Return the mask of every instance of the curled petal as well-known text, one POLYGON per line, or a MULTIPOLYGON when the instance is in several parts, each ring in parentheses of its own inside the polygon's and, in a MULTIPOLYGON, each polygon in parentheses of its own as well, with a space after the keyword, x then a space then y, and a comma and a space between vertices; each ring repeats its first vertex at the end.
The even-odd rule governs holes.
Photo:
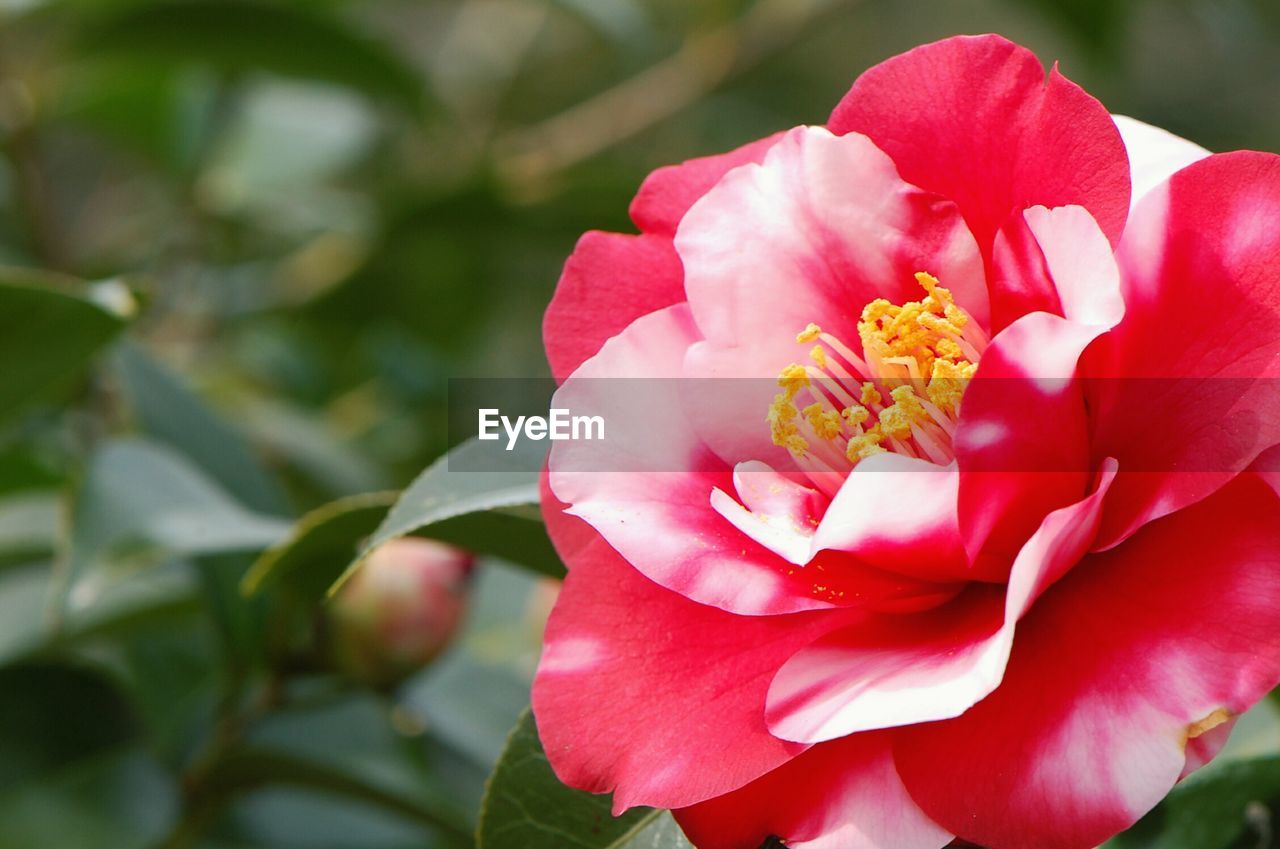
POLYGON ((896 762, 910 793, 929 816, 967 840, 986 846, 1089 849, 1133 823, 1167 793, 1189 764, 1201 761, 1219 741, 1187 746, 1253 704, 1280 680, 1280 501, 1260 480, 1246 475, 1196 506, 1150 524, 1113 551, 1090 555, 1045 591, 1021 622, 1001 687, 957 719, 899 730, 895 739, 896 762))

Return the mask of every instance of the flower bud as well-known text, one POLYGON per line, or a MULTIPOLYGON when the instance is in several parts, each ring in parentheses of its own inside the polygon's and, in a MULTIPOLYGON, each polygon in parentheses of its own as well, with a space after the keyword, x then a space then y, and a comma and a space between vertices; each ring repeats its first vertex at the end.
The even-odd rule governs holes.
POLYGON ((474 558, 469 553, 445 544, 425 539, 408 537, 388 541, 374 550, 332 603, 329 615, 333 656, 337 667, 349 677, 368 685, 382 687, 394 685, 432 661, 443 651, 457 630, 465 611, 474 558))

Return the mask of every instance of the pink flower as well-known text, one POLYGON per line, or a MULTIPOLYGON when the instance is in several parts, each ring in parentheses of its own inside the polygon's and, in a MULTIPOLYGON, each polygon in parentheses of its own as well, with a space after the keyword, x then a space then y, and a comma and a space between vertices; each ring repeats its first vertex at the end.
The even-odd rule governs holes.
POLYGON ((862 75, 823 127, 801 127, 726 154, 655 171, 630 208, 641 235, 589 233, 576 246, 545 319, 545 337, 562 407, 604 406, 616 455, 606 469, 587 443, 556 443, 544 492, 544 514, 570 573, 550 622, 533 698, 541 735, 556 773, 571 786, 615 794, 616 807, 669 807, 700 849, 754 849, 769 835, 812 849, 937 849, 957 837, 992 849, 1092 847, 1131 824, 1222 746, 1235 718, 1280 681, 1280 504, 1265 452, 1280 441, 1280 406, 1268 396, 1280 366, 1280 157, 1251 151, 1217 155, 1132 119, 1114 118, 1094 99, 1022 48, 995 36, 952 38, 891 59, 862 75), (608 392, 590 378, 761 377, 779 378, 719 394, 708 381, 652 380, 644 392, 608 392))

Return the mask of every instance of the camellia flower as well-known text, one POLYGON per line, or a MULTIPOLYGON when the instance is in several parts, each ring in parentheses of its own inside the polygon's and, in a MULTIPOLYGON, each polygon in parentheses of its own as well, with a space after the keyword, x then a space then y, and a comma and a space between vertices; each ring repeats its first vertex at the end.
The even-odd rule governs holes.
POLYGON ((957 838, 993 849, 1084 849, 1129 826, 1223 746, 1235 717, 1280 682, 1280 501, 1275 473, 1280 414, 1268 385, 1280 370, 1280 157, 1251 151, 1214 155, 1158 129, 1119 117, 1024 49, 996 36, 950 38, 891 59, 861 75, 824 127, 805 127, 651 174, 630 209, 640 235, 586 234, 568 262, 543 328, 562 407, 603 409, 616 455, 601 467, 599 445, 556 443, 544 487, 544 514, 570 574, 551 618, 532 702, 555 772, 572 787, 614 794, 615 805, 669 807, 699 849, 754 849, 772 835, 793 848, 936 849, 957 838), (609 391, 593 378, 649 378, 646 391, 609 391), (757 378, 723 392, 708 378, 757 378))

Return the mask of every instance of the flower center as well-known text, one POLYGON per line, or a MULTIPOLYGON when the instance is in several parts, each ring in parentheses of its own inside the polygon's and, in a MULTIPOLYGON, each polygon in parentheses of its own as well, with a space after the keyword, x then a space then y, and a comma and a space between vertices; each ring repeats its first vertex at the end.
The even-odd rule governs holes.
POLYGON ((963 393, 989 340, 970 316, 932 275, 920 271, 915 276, 926 297, 898 306, 879 298, 864 306, 858 326, 862 356, 812 322, 795 337, 798 344, 818 343, 809 350, 809 365, 790 364, 777 377, 782 391, 776 395, 767 416, 774 444, 787 448, 804 471, 829 479, 831 473, 847 473, 864 458, 887 450, 945 465, 955 458, 952 443, 963 393))

